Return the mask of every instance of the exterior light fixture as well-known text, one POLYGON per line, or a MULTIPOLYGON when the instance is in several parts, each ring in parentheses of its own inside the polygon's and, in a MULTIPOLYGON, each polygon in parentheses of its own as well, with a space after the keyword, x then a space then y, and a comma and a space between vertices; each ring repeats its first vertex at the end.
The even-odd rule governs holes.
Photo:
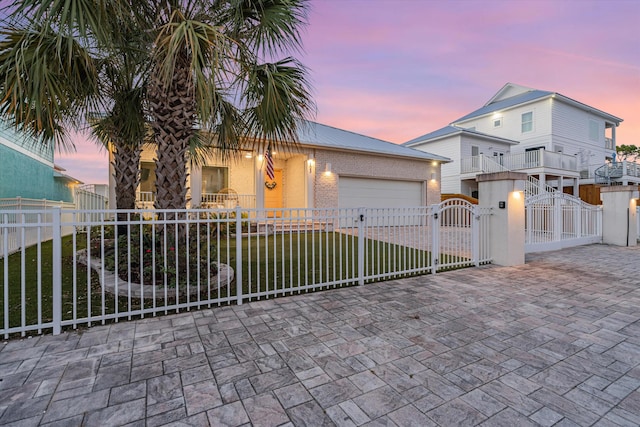
POLYGON ((435 173, 431 173, 431 181, 434 182, 437 180, 437 174, 435 173))
POLYGON ((326 163, 325 166, 324 174, 327 175, 331 175, 332 171, 332 167, 331 163, 326 163))

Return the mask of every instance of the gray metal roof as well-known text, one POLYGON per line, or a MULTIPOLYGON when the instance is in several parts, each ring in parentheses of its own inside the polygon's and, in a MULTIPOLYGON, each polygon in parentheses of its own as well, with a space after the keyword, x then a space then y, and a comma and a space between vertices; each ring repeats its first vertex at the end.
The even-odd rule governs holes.
POLYGON ((415 138, 406 142, 401 145, 405 146, 409 146, 417 143, 422 142, 451 134, 459 133, 462 129, 458 127, 452 126, 449 125, 437 130, 415 138))
POLYGON ((482 107, 456 120, 452 123, 459 123, 474 118, 485 115, 539 99, 551 96, 555 96, 559 100, 577 107, 599 115, 618 124, 623 120, 620 118, 612 115, 603 111, 580 102, 559 93, 534 89, 528 91, 499 101, 489 103, 482 107))
POLYGON ((539 90, 532 90, 497 102, 495 102, 484 106, 454 121, 453 123, 461 122, 473 118, 485 115, 497 111, 503 110, 507 108, 549 96, 555 93, 551 92, 539 90))
POLYGON ((404 146, 410 146, 440 138, 445 136, 458 134, 461 133, 502 142, 510 144, 517 144, 520 142, 499 137, 481 132, 452 125, 450 125, 413 139, 402 144, 404 146))
POLYGON ((395 156, 427 160, 435 160, 443 162, 451 162, 449 158, 430 153, 417 150, 397 144, 329 126, 310 121, 307 121, 300 129, 298 133, 299 142, 304 145, 314 146, 320 148, 325 148, 365 152, 376 154, 395 156))

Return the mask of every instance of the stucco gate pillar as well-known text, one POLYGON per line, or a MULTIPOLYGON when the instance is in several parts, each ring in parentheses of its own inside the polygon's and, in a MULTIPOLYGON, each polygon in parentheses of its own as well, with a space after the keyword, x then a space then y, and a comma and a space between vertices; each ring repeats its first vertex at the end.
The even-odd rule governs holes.
POLYGON ((498 172, 478 175, 476 179, 478 183, 479 198, 479 207, 492 207, 492 213, 490 217, 489 234, 489 246, 494 265, 511 266, 525 264, 525 220, 524 187, 527 177, 526 173, 510 172, 498 172))
POLYGON ((620 246, 637 246, 638 231, 637 228, 637 200, 639 196, 638 186, 611 186, 600 188, 600 198, 603 204, 602 221, 603 243, 620 246))

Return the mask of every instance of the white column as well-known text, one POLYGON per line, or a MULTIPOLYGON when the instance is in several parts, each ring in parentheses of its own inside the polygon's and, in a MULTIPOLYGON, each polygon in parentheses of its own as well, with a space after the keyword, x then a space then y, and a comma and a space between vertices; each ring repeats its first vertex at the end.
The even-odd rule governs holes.
POLYGON ((255 185, 256 208, 260 209, 264 208, 264 176, 262 167, 263 159, 263 155, 257 155, 254 157, 255 185))
POLYGON ((491 208, 489 245, 493 262, 498 265, 511 266, 525 264, 525 222, 524 185, 527 178, 527 173, 507 172, 486 174, 478 175, 477 179, 479 187, 479 206, 491 208))
POLYGON ((315 157, 313 153, 308 154, 305 166, 306 192, 306 208, 315 208, 314 198, 316 166, 315 157))
POLYGON ((638 237, 637 220, 637 207, 639 192, 637 186, 619 186, 602 187, 600 197, 603 204, 602 221, 603 243, 620 246, 636 246, 638 237))

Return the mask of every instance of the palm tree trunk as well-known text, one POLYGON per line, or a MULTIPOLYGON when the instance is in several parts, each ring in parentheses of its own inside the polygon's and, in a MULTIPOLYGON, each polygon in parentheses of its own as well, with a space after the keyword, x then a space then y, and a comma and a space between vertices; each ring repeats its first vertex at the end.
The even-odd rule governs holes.
POLYGON ((120 210, 131 210, 135 209, 136 197, 136 193, 139 183, 140 176, 139 171, 139 165, 141 150, 140 145, 133 147, 119 141, 113 140, 114 154, 114 159, 113 163, 114 171, 116 202, 116 208, 120 210))
POLYGON ((168 85, 163 82, 159 71, 154 74, 148 93, 152 126, 157 146, 156 173, 156 194, 155 209, 185 209, 187 204, 187 154, 191 138, 193 137, 196 117, 196 108, 192 78, 189 74, 188 59, 184 54, 176 63, 172 78, 168 85))

